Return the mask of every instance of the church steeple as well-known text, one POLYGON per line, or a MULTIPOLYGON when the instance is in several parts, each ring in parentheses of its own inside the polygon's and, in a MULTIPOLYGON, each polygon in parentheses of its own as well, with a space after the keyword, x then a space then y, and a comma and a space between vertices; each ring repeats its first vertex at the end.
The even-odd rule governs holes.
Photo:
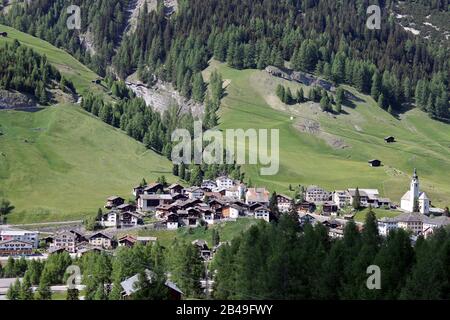
POLYGON ((411 212, 413 212, 418 209, 414 207, 417 202, 420 194, 419 187, 419 178, 417 174, 417 169, 414 169, 414 173, 411 181, 410 188, 410 204, 411 212))

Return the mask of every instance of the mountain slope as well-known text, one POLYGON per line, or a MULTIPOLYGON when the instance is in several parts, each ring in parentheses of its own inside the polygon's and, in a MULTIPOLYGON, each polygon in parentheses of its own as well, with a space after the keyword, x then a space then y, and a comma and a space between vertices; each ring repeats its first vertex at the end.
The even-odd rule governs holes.
POLYGON ((78 92, 82 94, 87 90, 101 92, 103 92, 102 88, 94 85, 90 82, 99 76, 96 74, 73 57, 63 50, 57 48, 47 42, 19 31, 13 28, 0 24, 0 32, 8 32, 8 38, 0 37, 0 45, 6 42, 10 42, 17 40, 24 45, 28 46, 38 53, 47 57, 50 63, 58 69, 60 73, 73 82, 78 92))
MULTIPOLYGON (((51 106, 37 113, 29 113, 14 111, 0 111, 0 197, 6 197, 17 207, 9 219, 10 223, 42 222, 79 219, 96 213, 97 208, 102 206, 106 196, 117 194, 129 198, 132 187, 144 177, 150 181, 164 174, 171 180, 171 166, 168 160, 152 152, 122 132, 106 124, 72 104, 51 106)), ((66 53, 45 42, 10 28, 0 26, 0 30, 7 30, 8 38, 0 38, 0 46, 5 41, 17 39, 23 44, 31 47, 40 54, 45 54, 51 63, 57 67, 65 76, 73 81, 78 92, 94 91, 100 94, 104 93, 103 87, 90 83, 98 76, 66 53)))
MULTIPOLYGON (((331 190, 354 187, 367 188, 379 188, 383 194, 398 203, 402 195, 409 187, 410 177, 414 168, 418 169, 423 189, 428 193, 435 205, 449 205, 450 198, 450 125, 429 119, 426 114, 416 109, 403 113, 397 119, 379 108, 371 98, 357 93, 354 89, 346 86, 363 101, 354 103, 355 107, 344 107, 344 114, 331 116, 321 112, 320 107, 311 103, 289 106, 283 105, 275 95, 275 89, 278 83, 291 86, 294 92, 299 85, 275 78, 263 71, 251 70, 239 71, 213 61, 205 73, 206 77, 213 69, 218 69, 229 84, 227 88, 227 96, 223 99, 220 128, 275 128, 280 130, 280 173, 275 176, 259 176, 259 168, 247 166, 246 173, 258 186, 268 186, 280 193, 288 191, 288 186, 316 184, 331 190), (369 168, 367 161, 375 158, 381 159, 385 165, 380 168, 369 168), (391 145, 384 143, 384 136, 394 135, 399 142, 391 145), (314 130, 305 130, 309 123, 318 123, 320 128, 314 130), (296 120, 290 121, 291 115, 296 120)), ((308 88, 304 87, 307 96, 308 88)))

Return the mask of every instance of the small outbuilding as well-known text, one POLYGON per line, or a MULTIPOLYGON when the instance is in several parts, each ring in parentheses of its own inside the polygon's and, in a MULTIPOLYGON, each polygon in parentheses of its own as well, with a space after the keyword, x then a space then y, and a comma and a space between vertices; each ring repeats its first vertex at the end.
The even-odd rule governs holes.
POLYGON ((385 139, 384 139, 386 143, 392 143, 396 142, 395 137, 391 136, 387 136, 389 137, 385 137, 385 139))
POLYGON ((374 159, 369 161, 368 162, 371 167, 380 167, 382 162, 381 161, 377 159, 374 159))

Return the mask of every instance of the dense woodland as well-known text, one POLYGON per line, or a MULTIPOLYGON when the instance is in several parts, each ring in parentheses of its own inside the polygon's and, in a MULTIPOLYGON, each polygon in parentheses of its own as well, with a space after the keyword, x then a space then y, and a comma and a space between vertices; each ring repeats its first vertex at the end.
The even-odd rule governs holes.
POLYGON ((66 49, 79 60, 100 74, 105 75, 107 66, 113 57, 115 48, 120 40, 120 36, 126 27, 127 15, 126 9, 130 0, 74 0, 69 2, 65 0, 35 0, 13 5, 6 16, 0 16, 0 23, 5 23, 15 28, 50 42, 58 47, 66 49), (81 10, 81 30, 68 30, 67 25, 68 15, 66 10, 69 5, 78 5, 81 10), (89 54, 86 50, 86 44, 82 43, 88 31, 90 43, 95 47, 95 54, 89 54))
MULTIPOLYGON (((7 278, 20 277, 24 278, 23 282, 16 281, 8 290, 7 297, 11 300, 48 300, 52 298, 50 286, 66 283, 69 275, 66 271, 70 265, 78 265, 83 276, 82 283, 87 286, 83 294, 86 300, 120 300, 122 289, 119 283, 139 273, 138 287, 142 289, 130 298, 140 300, 164 300, 168 298, 167 289, 164 284, 167 279, 166 274, 170 271, 172 280, 189 297, 202 297, 202 292, 199 281, 203 276, 205 269, 198 250, 194 245, 175 240, 169 248, 164 248, 158 244, 137 245, 132 248, 119 248, 114 256, 104 253, 88 253, 77 259, 71 259, 67 252, 50 255, 46 261, 18 259, 10 258, 5 266, 0 268, 0 275, 7 278), (143 276, 146 269, 155 273, 152 282, 143 276), (39 286, 35 294, 31 291, 31 286, 39 286)), ((80 294, 77 290, 69 290, 67 300, 77 300, 80 294)))
MULTIPOLYGON (((347 83, 372 96, 383 109, 398 112, 403 111, 403 106, 415 100, 418 106, 435 118, 447 118, 449 114, 448 107, 449 75, 450 69, 448 48, 414 36, 395 23, 394 17, 390 14, 396 1, 379 1, 382 8, 382 30, 372 30, 366 28, 366 9, 371 2, 367 0, 338 1, 330 0, 256 0, 231 0, 227 1, 207 0, 180 0, 178 13, 169 18, 165 14, 161 1, 157 11, 149 12, 146 6, 139 16, 136 31, 130 35, 121 35, 127 24, 125 9, 129 4, 129 0, 75 1, 88 15, 82 13, 82 31, 70 31, 65 27, 64 1, 37 0, 24 7, 16 6, 3 18, 4 22, 63 47, 103 75, 107 72, 106 65, 111 61, 118 76, 122 79, 137 70, 140 78, 148 83, 153 83, 156 77, 173 83, 184 96, 200 101, 204 99, 204 86, 200 73, 207 65, 209 59, 213 57, 236 68, 255 68, 262 69, 269 65, 283 67, 287 61, 292 69, 313 72, 337 83, 347 83), (85 33, 89 28, 92 32, 97 53, 91 56, 81 46, 78 35, 85 33)), ((448 0, 427 1, 416 0, 431 10, 448 10, 448 0)))
POLYGON ((387 238, 381 238, 378 234, 375 214, 369 213, 363 231, 359 232, 357 227, 352 221, 346 225, 343 239, 333 240, 329 238, 326 228, 320 224, 314 227, 310 225, 301 228, 293 215, 283 215, 278 223, 266 224, 262 223, 252 227, 241 236, 234 239, 231 243, 221 247, 214 259, 213 269, 217 269, 214 298, 219 299, 340 299, 348 300, 357 299, 450 299, 450 234, 448 230, 440 229, 429 239, 419 238, 413 247, 409 235, 404 229, 393 230, 387 238), (366 282, 371 274, 366 272, 370 265, 380 266, 381 276, 381 290, 367 290, 366 282))
MULTIPOLYGON (((221 246, 210 265, 210 271, 217 270, 213 295, 214 299, 248 299, 252 300, 271 299, 391 299, 450 299, 450 234, 448 230, 440 229, 428 239, 419 237, 415 245, 411 244, 410 234, 402 229, 392 231, 387 238, 379 237, 375 215, 369 212, 362 232, 353 222, 348 222, 342 239, 330 239, 326 228, 320 224, 314 227, 308 224, 301 228, 294 214, 285 214, 276 222, 268 223, 260 222, 227 244, 221 246), (371 273, 366 273, 369 265, 379 266, 381 273, 381 290, 368 290, 366 284, 371 273)), ((132 248, 119 248, 116 255, 112 256, 104 253, 89 253, 78 259, 72 260, 68 253, 52 254, 47 261, 9 259, 6 265, 0 268, 0 276, 11 278, 17 276, 24 277, 23 282, 13 284, 7 294, 10 300, 51 299, 50 286, 65 283, 69 275, 65 271, 72 264, 80 266, 83 276, 83 282, 87 287, 83 294, 87 300, 120 300, 120 282, 136 274, 140 274, 138 287, 143 289, 131 298, 140 300, 153 299, 162 300, 168 298, 164 284, 167 273, 171 272, 171 278, 189 298, 205 298, 199 282, 204 276, 206 270, 196 246, 175 239, 167 249, 157 244, 137 245, 132 248), (145 269, 153 270, 155 279, 150 283, 143 275, 145 269), (39 286, 36 294, 31 293, 31 285, 39 286)), ((78 299, 79 292, 69 291, 67 299, 78 299)), ((213 233, 211 243, 217 244, 220 240, 220 235, 213 233)))
POLYGON ((383 3, 383 22, 381 31, 371 31, 366 28, 366 12, 369 1, 347 1, 343 3, 333 0, 311 1, 211 1, 180 1, 181 11, 172 19, 166 19, 162 11, 141 14, 136 32, 131 37, 125 37, 113 61, 119 75, 124 77, 137 69, 142 79, 149 82, 156 76, 172 83, 186 95, 190 95, 192 79, 207 65, 207 61, 212 57, 237 69, 250 68, 262 69, 269 65, 284 67, 287 60, 292 69, 316 73, 337 83, 346 83, 354 86, 363 93, 370 94, 385 110, 401 111, 403 104, 412 102, 415 95, 415 87, 419 80, 426 82, 424 91, 417 104, 435 118, 448 118, 449 58, 448 48, 429 43, 403 30, 389 14, 392 2, 383 3))
POLYGON ((9 90, 16 90, 20 92, 27 93, 35 97, 40 104, 45 105, 49 103, 51 99, 51 95, 48 90, 56 82, 62 90, 70 92, 75 91, 72 83, 60 75, 60 73, 52 66, 48 62, 46 56, 40 56, 29 47, 21 45, 17 40, 10 44, 6 44, 0 47, 0 89, 9 90))

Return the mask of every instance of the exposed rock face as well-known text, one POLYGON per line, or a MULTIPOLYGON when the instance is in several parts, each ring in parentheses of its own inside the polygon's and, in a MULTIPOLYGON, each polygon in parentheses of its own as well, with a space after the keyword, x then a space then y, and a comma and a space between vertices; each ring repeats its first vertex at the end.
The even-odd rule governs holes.
POLYGON ((204 113, 204 108, 203 104, 197 103, 191 100, 185 98, 177 91, 173 87, 170 83, 163 82, 158 80, 155 85, 150 87, 137 80, 133 79, 133 77, 129 77, 126 82, 126 85, 139 97, 143 98, 148 106, 152 107, 156 111, 162 114, 166 110, 167 110, 174 105, 179 105, 179 113, 183 114, 191 111, 193 116, 201 119, 204 113))
POLYGON ((302 72, 290 70, 291 69, 282 69, 272 66, 268 66, 265 71, 274 76, 285 79, 285 80, 294 81, 301 83, 308 86, 317 86, 322 88, 333 93, 336 89, 334 84, 329 81, 322 79, 310 74, 302 72))
POLYGON ((26 95, 18 92, 8 91, 0 89, 0 109, 34 109, 38 108, 38 104, 33 98, 26 95))

